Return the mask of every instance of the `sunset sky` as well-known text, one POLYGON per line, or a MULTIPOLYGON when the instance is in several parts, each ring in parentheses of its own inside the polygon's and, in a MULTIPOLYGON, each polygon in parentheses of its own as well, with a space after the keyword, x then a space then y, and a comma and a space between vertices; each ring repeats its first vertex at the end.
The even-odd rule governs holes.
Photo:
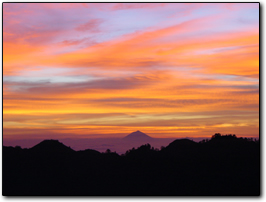
POLYGON ((122 137, 134 131, 139 130, 153 137, 163 138, 170 137, 209 137, 217 132, 224 134, 235 134, 239 137, 259 137, 259 3, 253 3, 50 3, 3 3, 3 139, 44 138, 89 138, 122 137))

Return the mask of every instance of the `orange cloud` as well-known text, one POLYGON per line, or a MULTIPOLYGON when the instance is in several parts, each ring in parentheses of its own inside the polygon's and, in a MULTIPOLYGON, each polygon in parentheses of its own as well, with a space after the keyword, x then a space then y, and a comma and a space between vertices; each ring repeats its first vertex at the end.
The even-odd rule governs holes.
MULTIPOLYGON (((53 29, 48 26, 43 30, 36 27, 26 29, 22 27, 14 28, 20 21, 12 20, 7 21, 3 34, 3 68, 4 80, 3 93, 4 137, 29 134, 33 135, 37 131, 47 131, 53 135, 67 134, 70 136, 75 134, 79 137, 92 134, 104 134, 104 138, 116 131, 125 134, 137 130, 142 130, 157 138, 161 133, 163 137, 181 137, 201 135, 207 137, 216 132, 242 134, 248 136, 255 136, 259 134, 259 87, 259 32, 255 25, 248 29, 232 30, 228 31, 216 30, 216 22, 224 18, 224 14, 190 19, 173 25, 177 12, 164 20, 169 23, 163 27, 161 22, 141 30, 108 38, 98 27, 103 21, 99 20, 99 15, 83 19, 82 23, 74 23, 60 29, 53 29), (46 69, 52 79, 42 80, 42 76, 30 75, 39 67, 46 69), (63 71, 61 81, 54 82, 53 78, 55 68, 71 69, 71 71, 63 71), (69 77, 85 76, 82 81, 76 80, 69 82, 69 77), (39 77, 33 81, 28 78, 39 77), (95 36, 96 32, 101 37, 95 36)), ((81 4, 44 4, 37 9, 53 9, 62 11, 71 10, 74 5, 77 10, 81 8, 86 10, 93 6, 101 8, 101 5, 81 4)), ((101 12, 143 8, 149 10, 151 5, 129 4, 131 5, 117 4, 111 7, 108 3, 101 12)), ((191 10, 205 7, 201 4, 189 9, 185 9, 181 16, 191 16, 191 10)), ((5 19, 14 14, 5 7, 5 19)), ((161 5, 155 8, 159 10, 166 6, 161 5)), ((21 16, 24 11, 17 11, 21 16)), ((234 5, 228 9, 235 9, 234 5)))

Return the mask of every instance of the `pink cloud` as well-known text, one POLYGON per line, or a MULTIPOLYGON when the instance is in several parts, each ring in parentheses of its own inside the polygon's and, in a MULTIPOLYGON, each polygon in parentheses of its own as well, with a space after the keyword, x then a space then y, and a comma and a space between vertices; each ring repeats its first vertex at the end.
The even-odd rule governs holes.
POLYGON ((161 7, 166 5, 166 3, 116 3, 112 8, 112 10, 118 10, 131 9, 148 8, 161 7))
POLYGON ((82 24, 76 27, 76 30, 79 31, 83 31, 98 32, 100 31, 99 27, 99 23, 100 24, 104 21, 100 19, 92 19, 87 22, 88 23, 82 24))

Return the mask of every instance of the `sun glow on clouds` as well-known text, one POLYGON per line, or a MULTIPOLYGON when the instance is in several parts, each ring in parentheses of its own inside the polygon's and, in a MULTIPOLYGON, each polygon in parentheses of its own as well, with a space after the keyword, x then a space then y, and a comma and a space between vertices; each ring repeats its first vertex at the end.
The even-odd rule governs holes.
POLYGON ((3 3, 3 116, 4 138, 43 138, 44 132, 54 137, 118 137, 136 130, 140 130, 154 137, 210 137, 214 132, 227 133, 234 133, 239 136, 258 137, 259 133, 259 3, 188 3, 154 3, 138 4, 108 3, 104 4, 90 3, 79 4, 75 3, 3 3))

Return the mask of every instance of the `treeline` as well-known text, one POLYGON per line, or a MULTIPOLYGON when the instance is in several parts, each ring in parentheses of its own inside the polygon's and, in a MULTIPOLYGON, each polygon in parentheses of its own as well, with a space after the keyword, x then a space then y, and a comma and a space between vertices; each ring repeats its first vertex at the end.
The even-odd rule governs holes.
POLYGON ((174 141, 167 146, 160 149, 156 149, 147 144, 128 150, 125 154, 120 155, 109 150, 103 153, 93 150, 75 151, 56 140, 46 140, 29 149, 23 149, 19 147, 3 147, 3 195, 7 196, 44 195, 52 196, 56 195, 67 196, 79 195, 86 196, 169 196, 260 196, 260 145, 259 140, 248 139, 244 138, 238 138, 234 135, 222 135, 217 133, 208 140, 197 143, 191 140, 185 139, 179 139, 174 141))
MULTIPOLYGON (((258 143, 259 141, 259 140, 252 138, 245 138, 247 137, 243 138, 244 137, 236 138, 238 137, 234 134, 230 134, 222 135, 219 133, 215 133, 211 138, 211 140, 231 140, 238 139, 246 141, 253 141, 258 143)), ((199 142, 200 143, 204 143, 209 141, 209 139, 204 139, 199 142)))

